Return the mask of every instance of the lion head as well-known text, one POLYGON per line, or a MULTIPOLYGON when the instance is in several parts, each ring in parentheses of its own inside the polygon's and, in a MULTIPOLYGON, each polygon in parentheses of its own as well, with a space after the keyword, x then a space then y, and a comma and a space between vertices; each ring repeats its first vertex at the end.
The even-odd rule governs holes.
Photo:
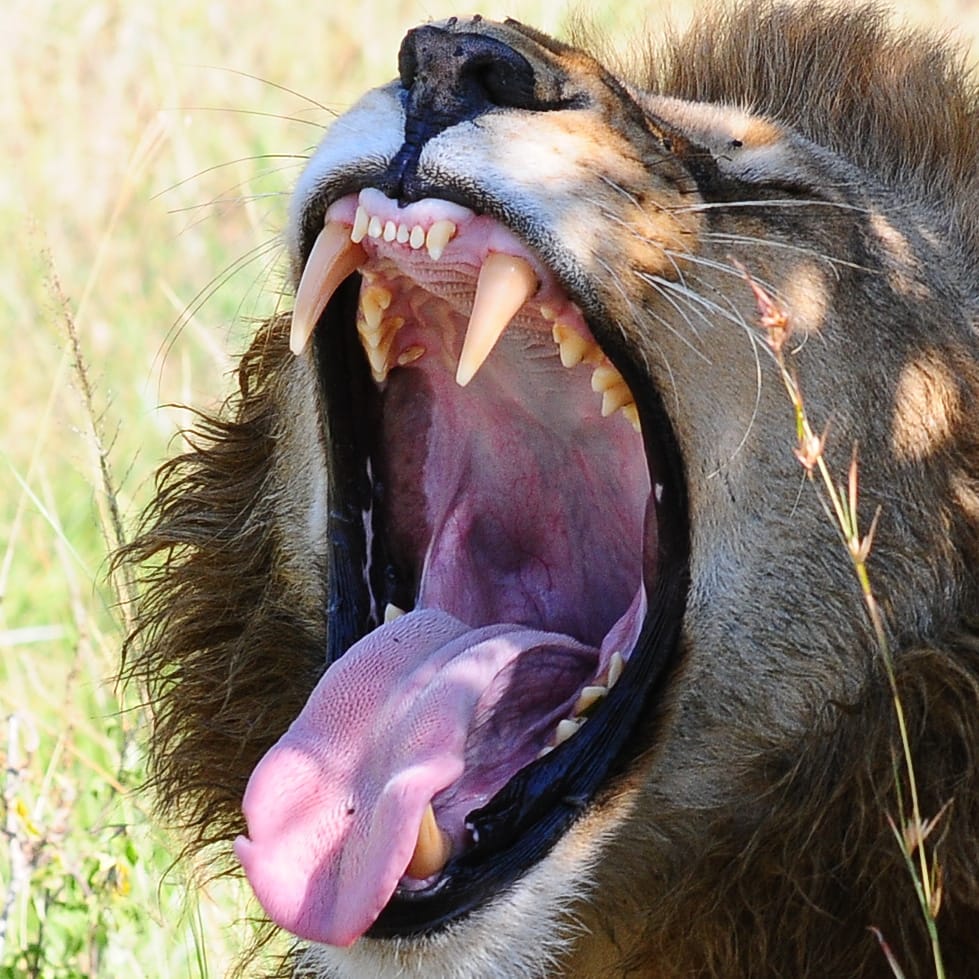
POLYGON ((193 847, 229 840, 270 920, 303 940, 292 964, 310 976, 876 976, 891 969, 868 928, 914 973, 934 956, 902 849, 928 857, 926 884, 947 964, 965 975, 979 952, 977 567, 979 563, 979 101, 954 52, 922 35, 889 30, 876 11, 758 4, 704 18, 684 38, 653 46, 643 69, 627 74, 518 23, 454 18, 408 32, 394 81, 369 93, 331 127, 294 191, 288 235, 296 288, 295 312, 264 325, 239 367, 239 393, 222 416, 202 420, 185 455, 163 466, 158 497, 131 555, 152 563, 132 651, 157 711, 151 749, 161 803, 190 827, 193 847))

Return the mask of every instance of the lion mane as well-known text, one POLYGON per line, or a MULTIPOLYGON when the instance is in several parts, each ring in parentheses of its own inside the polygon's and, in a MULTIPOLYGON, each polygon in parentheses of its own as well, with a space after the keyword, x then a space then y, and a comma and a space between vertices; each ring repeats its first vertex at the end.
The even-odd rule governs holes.
MULTIPOLYGON (((583 150, 553 165, 582 183, 576 197, 559 198, 558 179, 539 190, 541 221, 600 227, 615 249, 561 273, 597 340, 632 388, 657 389, 682 465, 689 540, 682 632, 624 754, 551 852, 492 896, 484 928, 480 907, 439 927, 369 935, 347 952, 317 944, 295 950, 285 968, 312 977, 375 975, 650 977, 883 977, 893 974, 878 935, 907 975, 928 975, 934 955, 911 875, 899 844, 913 787, 928 827, 938 934, 947 975, 971 976, 979 963, 979 227, 979 94, 962 56, 948 41, 892 26, 879 8, 754 2, 705 11, 683 35, 652 38, 640 57, 618 60, 593 38, 566 47, 520 25, 451 20, 437 27, 542 76, 579 85, 573 110, 598 120, 587 133, 553 132, 583 150), (884 616, 916 781, 908 781, 894 697, 846 550, 818 487, 797 463, 794 413, 764 342, 752 281, 775 297, 791 324, 790 367, 820 428, 835 479, 858 457, 862 524, 880 511, 868 572, 884 616), (653 199, 629 185, 633 153, 648 173, 666 172, 658 208, 683 227, 673 265, 639 254, 657 235, 622 210, 653 199), (586 182, 605 166, 602 188, 586 182), (650 160, 647 136, 664 162, 650 160)), ((184 453, 161 466, 156 497, 123 557, 142 566, 143 588, 124 671, 144 688, 154 717, 149 743, 152 780, 162 816, 185 827, 188 856, 227 844, 245 831, 241 805, 250 776, 303 710, 327 667, 327 638, 355 613, 327 585, 341 573, 333 550, 309 541, 323 510, 317 466, 335 431, 297 406, 322 404, 319 373, 291 353, 288 315, 263 324, 238 367, 237 390, 218 414, 201 414, 184 453)), ((558 113, 523 91, 518 114, 497 108, 426 135, 443 167, 478 168, 501 117, 549 135, 558 113)), ((298 189, 290 238, 298 278, 326 205, 310 203, 330 181, 320 176, 298 189)), ((514 219, 514 227, 549 263, 548 240, 514 219)), ((369 101, 351 111, 351 128, 377 111, 369 101)), ((572 257, 601 247, 569 234, 572 257)), ((350 299, 347 285, 326 316, 350 299)))

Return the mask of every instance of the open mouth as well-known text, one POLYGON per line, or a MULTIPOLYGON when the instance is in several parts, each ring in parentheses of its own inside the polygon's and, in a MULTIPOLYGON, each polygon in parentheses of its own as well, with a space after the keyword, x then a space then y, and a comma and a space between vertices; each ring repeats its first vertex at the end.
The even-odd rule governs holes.
POLYGON ((404 207, 370 187, 333 202, 310 253, 296 298, 291 345, 297 355, 311 347, 319 375, 330 475, 327 489, 329 668, 290 729, 255 768, 243 803, 249 833, 235 847, 260 902, 273 920, 300 937, 344 947, 366 934, 381 937, 426 933, 475 908, 528 871, 636 754, 635 736, 676 647, 686 594, 687 516, 679 455, 656 392, 625 379, 641 375, 621 354, 614 365, 572 297, 548 266, 497 219, 430 197, 404 207))

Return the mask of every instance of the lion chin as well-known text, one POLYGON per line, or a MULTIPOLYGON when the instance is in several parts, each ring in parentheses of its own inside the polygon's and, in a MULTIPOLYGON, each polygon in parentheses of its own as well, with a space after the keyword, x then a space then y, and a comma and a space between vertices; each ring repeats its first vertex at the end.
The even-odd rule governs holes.
POLYGON ((517 23, 455 18, 410 30, 398 55, 399 78, 367 95, 332 125, 295 188, 288 231, 296 291, 294 312, 263 325, 240 366, 238 394, 221 416, 202 420, 187 452, 162 468, 158 496, 128 556, 149 566, 129 663, 157 711, 150 757, 163 814, 188 826, 191 850, 230 844, 268 920, 298 940, 285 968, 305 977, 866 977, 926 973, 939 953, 950 976, 975 974, 979 940, 979 97, 948 42, 886 26, 878 10, 757 3, 704 15, 684 37, 652 44, 644 67, 616 73, 589 54, 517 23), (932 944, 900 841, 925 859, 941 953, 932 944), (840 528, 830 506, 831 486, 857 511, 859 527, 840 528), (864 569, 882 617, 876 630, 861 590, 864 569), (895 695, 915 771, 905 761, 895 695))

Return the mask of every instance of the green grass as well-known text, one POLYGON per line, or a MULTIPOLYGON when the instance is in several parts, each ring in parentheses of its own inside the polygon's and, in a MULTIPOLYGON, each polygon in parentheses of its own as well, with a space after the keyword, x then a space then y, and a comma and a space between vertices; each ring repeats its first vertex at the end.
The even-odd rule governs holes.
MULTIPOLYGON (((187 413, 171 404, 217 405, 229 389, 228 371, 254 320, 275 308, 282 275, 277 235, 284 222, 287 191, 326 123, 368 86, 394 75, 398 42, 406 27, 455 10, 402 0, 365 0, 354 17, 345 4, 301 5, 280 0, 125 2, 121 0, 6 0, 0 7, 0 116, 5 140, 0 175, 0 341, 0 762, 0 820, 8 845, 0 848, 0 977, 197 977, 222 975, 248 937, 248 896, 234 880, 188 885, 186 868, 174 866, 177 841, 153 822, 142 752, 148 721, 133 692, 114 686, 125 620, 107 576, 107 554, 115 543, 109 504, 117 504, 128 534, 152 491, 152 471, 173 449, 187 413), (92 393, 89 405, 74 357, 69 325, 75 330, 92 393), (111 467, 112 499, 106 494, 102 460, 111 467)), ((515 15, 549 31, 561 30, 565 8, 541 0, 482 4, 487 16, 515 15)), ((598 19, 612 34, 624 30, 632 6, 622 2, 595 8, 598 19)))

